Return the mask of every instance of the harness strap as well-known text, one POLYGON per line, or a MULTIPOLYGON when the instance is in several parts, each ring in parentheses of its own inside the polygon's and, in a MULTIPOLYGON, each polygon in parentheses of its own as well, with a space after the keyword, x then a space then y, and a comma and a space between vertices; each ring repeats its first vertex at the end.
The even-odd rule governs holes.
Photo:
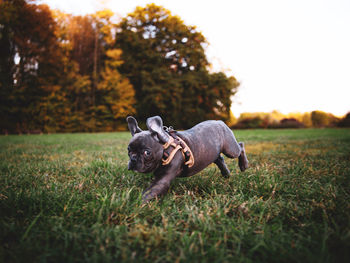
MULTIPOLYGON (((162 165, 166 165, 170 163, 174 157, 177 152, 177 151, 182 149, 180 145, 177 145, 172 151, 167 159, 163 160, 165 159, 162 159, 162 165)), ((181 150, 181 152, 183 155, 184 156, 183 152, 181 150)))
POLYGON ((175 135, 176 137, 176 141, 173 137, 172 133, 169 133, 170 137, 168 142, 163 145, 163 148, 166 149, 170 147, 171 146, 174 148, 166 159, 162 158, 162 165, 166 165, 170 163, 174 157, 176 153, 180 150, 183 156, 185 161, 185 165, 188 165, 188 167, 192 167, 194 164, 194 158, 193 154, 191 150, 185 142, 179 137, 175 135), (187 159, 186 157, 188 157, 188 161, 187 159))
POLYGON ((170 147, 171 146, 176 147, 177 144, 175 144, 175 141, 173 137, 171 136, 170 135, 168 142, 166 142, 163 146, 164 149, 166 149, 170 147))

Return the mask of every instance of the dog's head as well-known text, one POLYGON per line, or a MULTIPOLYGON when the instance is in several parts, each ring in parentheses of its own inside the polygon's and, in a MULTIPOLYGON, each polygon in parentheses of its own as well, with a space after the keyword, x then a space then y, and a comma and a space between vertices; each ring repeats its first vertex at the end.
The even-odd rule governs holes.
POLYGON ((127 119, 128 126, 132 136, 128 146, 128 154, 130 159, 128 165, 128 170, 133 170, 144 173, 148 173, 153 171, 158 168, 161 163, 163 155, 163 146, 169 139, 169 135, 164 131, 162 119, 158 116, 152 117, 147 119, 146 123, 148 130, 144 131, 140 129, 137 122, 135 118, 128 116, 127 119))

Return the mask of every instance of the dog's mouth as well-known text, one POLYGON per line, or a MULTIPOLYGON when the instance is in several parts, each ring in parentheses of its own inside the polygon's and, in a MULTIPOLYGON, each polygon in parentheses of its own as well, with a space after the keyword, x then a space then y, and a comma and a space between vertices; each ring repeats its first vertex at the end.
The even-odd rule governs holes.
POLYGON ((137 164, 137 163, 130 161, 129 160, 128 166, 128 170, 137 171, 138 171, 137 166, 136 168, 137 164))
POLYGON ((128 166, 128 170, 129 170, 141 173, 149 173, 153 171, 154 170, 153 166, 146 166, 142 165, 141 168, 139 164, 138 166, 138 163, 130 161, 129 160, 128 166))
POLYGON ((142 167, 138 167, 140 166, 135 162, 129 161, 128 166, 128 170, 129 170, 141 173, 145 173, 145 171, 143 170, 146 170, 142 167))

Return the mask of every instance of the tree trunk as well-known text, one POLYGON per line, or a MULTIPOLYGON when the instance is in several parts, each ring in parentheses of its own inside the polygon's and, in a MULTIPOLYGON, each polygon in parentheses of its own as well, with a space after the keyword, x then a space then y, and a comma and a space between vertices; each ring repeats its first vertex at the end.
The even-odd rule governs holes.
POLYGON ((94 57, 93 74, 92 91, 92 106, 95 107, 95 93, 98 82, 97 64, 98 58, 98 30, 97 25, 96 23, 95 30, 95 35, 94 52, 94 57))

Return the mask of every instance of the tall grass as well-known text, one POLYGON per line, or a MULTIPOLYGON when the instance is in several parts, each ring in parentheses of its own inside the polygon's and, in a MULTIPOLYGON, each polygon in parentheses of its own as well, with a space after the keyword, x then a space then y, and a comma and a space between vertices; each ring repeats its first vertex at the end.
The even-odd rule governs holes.
POLYGON ((195 176, 175 180, 166 196, 142 206, 141 193, 151 180, 151 176, 127 171, 127 145, 131 135, 124 133, 33 135, 29 136, 0 136, 0 261, 5 262, 350 262, 350 129, 309 129, 304 130, 252 130, 235 132, 237 139, 245 142, 250 168, 243 173, 239 172, 237 160, 226 159, 232 175, 227 180, 221 176, 217 167, 212 165, 195 176))

